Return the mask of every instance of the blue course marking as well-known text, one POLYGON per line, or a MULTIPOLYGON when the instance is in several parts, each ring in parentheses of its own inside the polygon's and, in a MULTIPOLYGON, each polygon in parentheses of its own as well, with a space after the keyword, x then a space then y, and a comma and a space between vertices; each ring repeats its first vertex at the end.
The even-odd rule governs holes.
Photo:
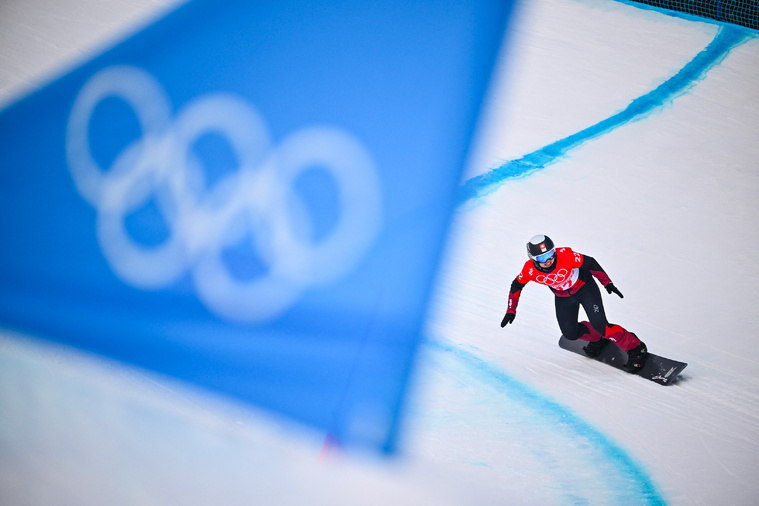
POLYGON ((547 463, 546 471, 553 479, 557 473, 564 473, 570 477, 564 480, 562 493, 572 504, 588 504, 595 501, 586 495, 606 495, 605 499, 615 504, 662 505, 666 502, 645 470, 618 445, 600 431, 564 406, 511 377, 498 366, 488 362, 461 348, 429 339, 424 342, 433 351, 449 354, 484 382, 495 387, 508 398, 509 409, 514 415, 504 419, 503 424, 526 423, 528 433, 532 425, 539 425, 543 431, 545 426, 557 434, 557 438, 543 437, 539 434, 528 434, 531 445, 536 445, 535 454, 547 463), (588 473, 595 473, 596 481, 588 480, 588 473))
POLYGON ((671 101, 703 78, 710 69, 723 60, 730 50, 756 34, 751 30, 729 25, 723 25, 712 42, 675 75, 652 91, 634 100, 622 111, 596 124, 526 155, 519 159, 509 161, 485 173, 468 179, 459 189, 457 204, 462 204, 469 200, 485 196, 493 192, 508 180, 525 177, 555 162, 566 155, 569 151, 583 144, 589 140, 610 132, 618 127, 637 119, 671 101))

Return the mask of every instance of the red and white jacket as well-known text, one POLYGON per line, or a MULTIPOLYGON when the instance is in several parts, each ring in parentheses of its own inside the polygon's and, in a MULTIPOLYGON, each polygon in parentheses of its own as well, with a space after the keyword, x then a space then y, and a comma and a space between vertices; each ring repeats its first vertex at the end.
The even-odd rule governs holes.
POLYGON ((591 275, 598 279, 605 288, 611 281, 609 277, 594 258, 574 251, 569 247, 557 248, 554 262, 548 272, 541 271, 535 266, 532 260, 528 260, 519 274, 512 283, 509 295, 509 300, 507 312, 515 314, 521 291, 528 282, 533 281, 549 287, 557 297, 567 297, 576 293, 591 279, 591 275))

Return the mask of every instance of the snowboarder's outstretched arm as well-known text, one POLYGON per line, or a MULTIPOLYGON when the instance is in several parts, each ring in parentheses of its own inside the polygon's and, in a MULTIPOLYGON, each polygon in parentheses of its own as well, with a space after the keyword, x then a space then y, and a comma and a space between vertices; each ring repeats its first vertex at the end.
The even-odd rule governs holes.
POLYGON ((519 278, 515 278, 511 285, 508 300, 508 309, 501 323, 502 328, 514 321, 516 314, 516 310, 521 292, 525 285, 519 281, 519 278))
POLYGON ((580 270, 584 272, 585 275, 580 277, 583 279, 589 279, 590 275, 594 276, 602 284, 609 294, 616 293, 620 298, 624 298, 623 294, 617 289, 609 277, 597 261, 592 257, 587 255, 583 255, 583 261, 580 270))

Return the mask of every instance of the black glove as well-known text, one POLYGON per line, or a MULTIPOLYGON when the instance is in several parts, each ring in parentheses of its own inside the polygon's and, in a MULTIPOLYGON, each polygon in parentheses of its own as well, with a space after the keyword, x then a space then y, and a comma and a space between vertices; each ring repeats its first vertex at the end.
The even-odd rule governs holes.
POLYGON ((620 298, 624 298, 623 294, 615 287, 613 283, 610 283, 606 285, 606 289, 609 294, 616 293, 620 298))
POLYGON ((513 322, 515 318, 515 314, 513 313, 506 313, 501 323, 502 328, 509 324, 513 322))

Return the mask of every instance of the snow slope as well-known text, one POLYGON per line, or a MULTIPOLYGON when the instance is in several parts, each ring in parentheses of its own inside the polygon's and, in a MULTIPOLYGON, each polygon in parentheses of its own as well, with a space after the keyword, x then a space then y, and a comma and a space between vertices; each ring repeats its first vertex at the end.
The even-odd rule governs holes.
MULTIPOLYGON (((759 289, 759 271, 753 253, 759 246, 759 166, 759 37, 736 38, 678 90, 665 86, 718 37, 725 37, 723 25, 670 16, 610 0, 532 0, 523 4, 510 33, 512 50, 501 58, 505 69, 496 77, 466 179, 474 187, 487 175, 491 184, 461 202, 410 396, 402 456, 389 462, 323 447, 324 437, 239 406, 225 404, 175 383, 8 332, 0 341, 0 504, 163 504, 167 503, 272 504, 757 504, 759 493, 759 364, 752 354, 759 289), (607 316, 640 336, 654 352, 689 362, 683 378, 671 387, 660 386, 558 349, 551 293, 535 284, 524 289, 515 324, 500 329, 509 285, 525 260, 524 243, 538 232, 599 260, 626 298, 605 297, 607 316), (639 114, 625 113, 632 101, 646 96, 650 107, 639 114), (543 160, 528 171, 507 163, 518 159, 543 160)), ((61 27, 40 1, 4 3, 0 10, 0 38, 12 32, 14 44, 0 46, 0 97, 37 85, 108 38, 102 34, 85 41, 61 27), (39 44, 59 53, 55 63, 39 44)), ((171 2, 146 2, 110 19, 122 32, 171 2)), ((82 18, 80 2, 54 2, 58 18, 82 18)), ((107 17, 109 1, 87 2, 107 17)))

